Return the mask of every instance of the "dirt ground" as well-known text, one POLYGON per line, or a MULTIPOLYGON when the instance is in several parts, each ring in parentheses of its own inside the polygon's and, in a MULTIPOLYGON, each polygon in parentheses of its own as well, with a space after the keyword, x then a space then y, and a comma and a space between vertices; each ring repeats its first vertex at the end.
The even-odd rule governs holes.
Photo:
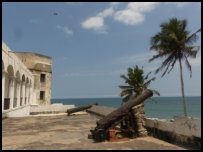
POLYGON ((91 115, 75 115, 71 116, 61 115, 55 116, 45 116, 18 118, 9 118, 2 120, 2 149, 5 150, 183 150, 184 148, 168 143, 152 137, 144 137, 140 138, 130 139, 126 141, 118 142, 105 142, 95 143, 92 139, 88 139, 88 134, 90 134, 90 129, 95 128, 96 124, 97 118, 91 115))

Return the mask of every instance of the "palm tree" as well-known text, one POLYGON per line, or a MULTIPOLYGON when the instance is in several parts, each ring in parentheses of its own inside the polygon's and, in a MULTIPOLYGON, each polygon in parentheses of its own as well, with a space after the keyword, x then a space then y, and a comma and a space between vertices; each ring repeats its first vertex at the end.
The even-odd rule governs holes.
MULTIPOLYGON (((147 90, 150 83, 155 80, 155 77, 154 77, 149 80, 148 79, 148 78, 151 73, 150 71, 144 78, 144 75, 143 68, 141 69, 140 70, 136 64, 136 67, 132 68, 128 68, 128 72, 127 76, 123 75, 122 75, 119 77, 123 78, 128 85, 126 86, 120 86, 118 87, 122 89, 122 91, 120 95, 122 97, 124 97, 122 103, 127 102, 132 98, 136 98, 138 96, 143 93, 143 91, 147 90)), ((158 91, 155 90, 151 90, 155 93, 159 95, 160 95, 158 91)), ((152 100, 154 99, 152 98, 151 98, 152 100)))
POLYGON ((192 75, 192 69, 190 64, 188 60, 188 57, 196 58, 197 53, 200 48, 200 46, 191 46, 198 38, 197 33, 202 31, 200 29, 195 32, 196 33, 190 34, 190 31, 186 30, 187 22, 187 20, 179 20, 176 18, 172 18, 167 22, 163 23, 160 25, 161 29, 161 32, 159 32, 154 36, 151 39, 151 45, 150 50, 155 50, 157 54, 155 55, 150 59, 149 60, 150 62, 158 58, 165 58, 161 65, 158 69, 156 69, 155 73, 157 73, 165 68, 165 70, 162 75, 162 77, 164 76, 166 72, 170 73, 170 72, 173 68, 177 60, 179 61, 180 71, 181 89, 184 108, 184 116, 187 116, 186 108, 186 104, 184 94, 184 87, 183 80, 182 65, 181 61, 184 60, 186 65, 189 70, 190 74, 190 78, 192 75), (169 69, 170 66, 170 71, 169 69))

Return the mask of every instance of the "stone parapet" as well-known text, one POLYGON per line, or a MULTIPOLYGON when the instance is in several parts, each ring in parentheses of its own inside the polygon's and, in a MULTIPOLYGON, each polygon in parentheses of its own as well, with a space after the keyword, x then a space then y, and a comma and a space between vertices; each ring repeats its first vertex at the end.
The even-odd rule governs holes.
POLYGON ((2 114, 2 119, 9 117, 26 117, 30 115, 30 105, 24 105, 26 106, 18 107, 13 109, 5 110, 2 114))
POLYGON ((179 134, 189 136, 194 136, 202 138, 201 137, 201 119, 191 118, 178 116, 174 116, 174 120, 164 120, 156 119, 146 118, 146 126, 151 128, 155 128, 159 129, 163 131, 173 132, 179 134))
POLYGON ((178 116, 174 116, 174 119, 172 120, 163 120, 150 118, 146 118, 146 127, 150 135, 155 137, 166 141, 175 144, 177 144, 190 147, 201 148, 201 119, 191 118, 178 116))
POLYGON ((30 113, 31 115, 42 114, 47 114, 62 113, 66 113, 67 109, 75 108, 75 105, 71 105, 55 104, 50 104, 52 105, 37 106, 36 105, 32 106, 31 105, 30 113))

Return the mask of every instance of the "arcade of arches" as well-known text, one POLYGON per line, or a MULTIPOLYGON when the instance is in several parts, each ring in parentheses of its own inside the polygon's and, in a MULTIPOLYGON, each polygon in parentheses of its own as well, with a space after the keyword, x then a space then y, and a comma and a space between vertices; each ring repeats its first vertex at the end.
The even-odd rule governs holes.
POLYGON ((32 101, 33 95, 33 78, 32 74, 24 65, 2 41, 2 112, 6 110, 8 110, 21 107, 22 106, 28 105, 32 104, 33 100, 32 101))

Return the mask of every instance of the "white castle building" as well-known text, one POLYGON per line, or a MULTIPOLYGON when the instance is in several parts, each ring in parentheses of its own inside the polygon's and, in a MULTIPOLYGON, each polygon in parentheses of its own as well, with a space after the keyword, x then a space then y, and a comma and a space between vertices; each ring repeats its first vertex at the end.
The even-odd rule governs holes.
POLYGON ((20 52, 13 52, 2 40, 2 113, 6 113, 18 111, 18 113, 23 113, 18 110, 25 111, 32 105, 51 105, 51 86, 52 64, 52 58, 42 55, 36 53, 20 52))

